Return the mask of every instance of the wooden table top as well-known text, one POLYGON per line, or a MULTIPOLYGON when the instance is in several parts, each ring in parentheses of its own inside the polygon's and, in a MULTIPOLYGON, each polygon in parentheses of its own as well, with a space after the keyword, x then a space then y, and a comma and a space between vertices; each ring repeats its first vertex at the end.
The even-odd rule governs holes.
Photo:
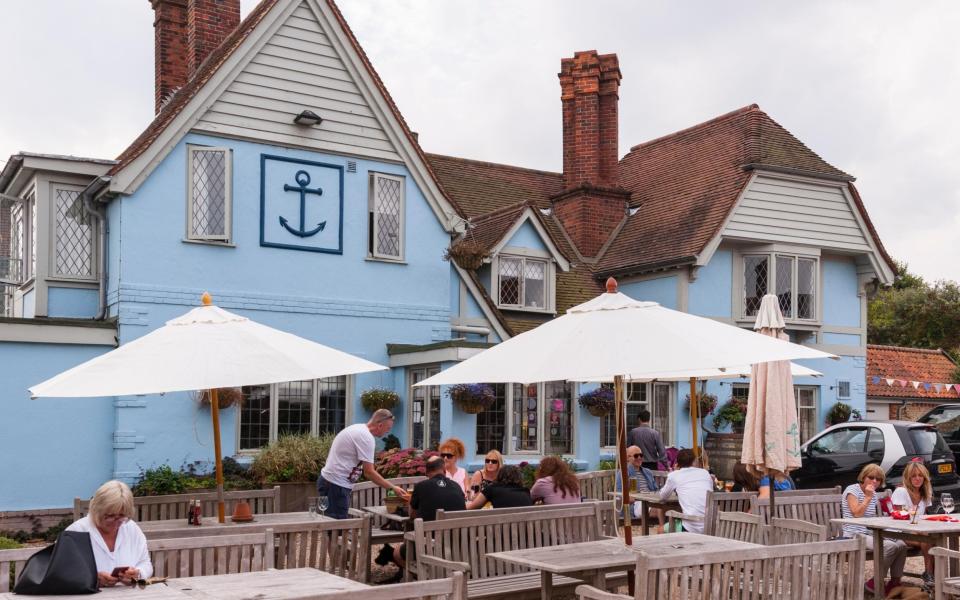
MULTIPOLYGON (((659 492, 631 492, 630 495, 632 501, 642 501, 648 503, 676 504, 679 502, 675 492, 669 498, 665 499, 661 499, 659 492)), ((619 492, 613 492, 611 493, 619 495, 619 492)))
POLYGON ((835 523, 862 526, 872 530, 878 529, 907 532, 919 534, 941 534, 960 533, 960 519, 956 522, 946 522, 927 520, 919 516, 916 523, 912 524, 907 520, 896 520, 891 517, 868 517, 866 518, 846 518, 832 519, 831 522, 835 523))
POLYGON ((21 595, 10 592, 6 593, 0 593, 0 600, 79 600, 83 599, 88 600, 95 597, 99 600, 131 600, 131 596, 136 596, 137 599, 150 600, 190 600, 181 591, 163 584, 148 585, 143 589, 132 590, 129 586, 121 585, 104 588, 96 595, 87 594, 79 595, 21 595))
MULTIPOLYGON (((195 526, 187 524, 186 519, 163 520, 139 522, 137 524, 148 539, 155 539, 227 533, 235 533, 239 534, 263 531, 273 525, 300 524, 316 523, 322 519, 319 515, 313 516, 307 512, 291 512, 287 513, 272 513, 255 515, 253 521, 240 523, 234 523, 229 516, 221 525, 215 516, 202 517, 202 526, 195 526), (229 532, 220 530, 229 528, 229 532)), ((324 517, 325 520, 333 520, 329 517, 324 517)))
POLYGON ((387 512, 385 505, 377 505, 375 506, 361 507, 361 510, 375 514, 386 519, 402 523, 404 523, 410 520, 409 516, 395 514, 387 512))
POLYGON ((756 544, 687 532, 649 536, 634 537, 632 547, 626 547, 622 539, 610 539, 530 549, 491 553, 487 556, 503 561, 557 574, 572 573, 593 570, 618 569, 633 566, 636 562, 638 552, 660 556, 666 556, 717 551, 735 551, 759 547, 756 544))
POLYGON ((298 568, 237 574, 172 579, 168 582, 170 588, 176 590, 181 594, 180 600, 191 598, 202 600, 247 600, 253 598, 260 600, 268 600, 310 595, 322 592, 328 592, 367 589, 368 585, 312 568, 298 568))

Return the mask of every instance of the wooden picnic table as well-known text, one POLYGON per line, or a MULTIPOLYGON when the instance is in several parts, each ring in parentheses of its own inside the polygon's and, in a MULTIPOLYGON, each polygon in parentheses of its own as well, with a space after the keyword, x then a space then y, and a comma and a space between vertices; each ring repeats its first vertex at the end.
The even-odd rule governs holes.
MULTIPOLYGON (((678 500, 676 494, 672 494, 667 500, 661 499, 658 492, 630 492, 630 496, 631 502, 639 501, 641 505, 640 525, 641 531, 641 535, 645 536, 649 535, 649 525, 650 517, 649 513, 651 508, 665 510, 680 510, 680 505, 678 500)), ((611 497, 621 497, 621 492, 607 492, 611 497)), ((631 507, 625 507, 627 511, 631 507)))
POLYGON ((215 516, 203 517, 201 526, 188 525, 186 519, 161 520, 136 523, 148 539, 160 539, 206 535, 255 533, 276 525, 317 523, 321 520, 334 520, 330 517, 322 517, 306 512, 292 512, 288 513, 271 513, 254 515, 254 521, 234 523, 229 516, 222 525, 215 516))
POLYGON ((387 511, 386 506, 382 505, 371 506, 361 507, 361 510, 368 512, 391 521, 399 523, 407 530, 412 522, 408 515, 399 515, 395 513, 391 513, 387 511))
POLYGON ((267 600, 310 595, 322 592, 345 591, 370 588, 368 585, 312 568, 297 568, 245 573, 172 579, 168 581, 169 586, 185 595, 185 597, 200 600, 245 600, 253 598, 260 600, 267 600))
MULTIPOLYGON (((908 520, 898 520, 886 517, 848 518, 831 519, 832 523, 863 526, 872 532, 874 547, 873 555, 874 561, 874 598, 878 600, 882 599, 884 590, 883 577, 884 570, 881 564, 883 555, 882 548, 883 539, 887 538, 921 542, 957 549, 957 541, 960 536, 960 522, 946 522, 927 520, 919 516, 916 523, 912 523, 908 520)), ((957 561, 951 560, 950 572, 956 572, 958 568, 957 561)))
POLYGON ((0 600, 89 600, 94 597, 100 600, 129 600, 133 594, 139 599, 148 600, 190 600, 181 591, 162 584, 146 586, 143 590, 131 590, 130 586, 122 585, 104 588, 95 596, 90 594, 76 595, 22 595, 11 592, 0 593, 0 600))
POLYGON ((605 539, 595 541, 501 552, 489 553, 487 557, 513 564, 539 570, 542 578, 541 599, 548 600, 553 596, 553 574, 564 575, 581 579, 600 589, 606 589, 606 573, 631 568, 636 564, 638 552, 659 556, 675 556, 716 551, 735 551, 763 547, 757 544, 686 532, 679 533, 637 537, 633 539, 632 547, 627 547, 621 539, 605 539))

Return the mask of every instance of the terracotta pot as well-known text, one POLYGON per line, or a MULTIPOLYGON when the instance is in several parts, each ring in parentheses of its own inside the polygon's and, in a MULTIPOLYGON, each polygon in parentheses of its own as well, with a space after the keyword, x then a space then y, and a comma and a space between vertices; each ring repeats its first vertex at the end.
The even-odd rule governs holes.
POLYGON ((233 522, 246 522, 253 521, 254 517, 253 516, 252 510, 248 502, 242 500, 237 502, 234 508, 232 518, 233 522))

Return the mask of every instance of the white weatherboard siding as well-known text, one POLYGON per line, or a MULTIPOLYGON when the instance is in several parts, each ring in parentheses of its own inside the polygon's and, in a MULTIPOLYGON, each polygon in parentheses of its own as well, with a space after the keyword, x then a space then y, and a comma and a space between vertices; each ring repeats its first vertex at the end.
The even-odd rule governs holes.
POLYGON ((744 194, 743 199, 731 216, 723 232, 725 237, 809 245, 856 252, 870 252, 872 249, 842 187, 805 182, 760 175, 751 184, 744 194))
POLYGON ((312 9, 303 1, 194 126, 195 130, 326 151, 400 162, 400 157, 312 9), (319 126, 307 127, 294 124, 292 119, 304 109, 312 110, 324 119, 319 126))

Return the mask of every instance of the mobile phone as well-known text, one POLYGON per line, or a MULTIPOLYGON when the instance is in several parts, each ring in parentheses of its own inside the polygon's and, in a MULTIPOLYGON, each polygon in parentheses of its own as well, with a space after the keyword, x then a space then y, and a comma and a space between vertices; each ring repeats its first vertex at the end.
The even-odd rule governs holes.
POLYGON ((124 566, 120 566, 122 567, 115 567, 111 573, 111 577, 118 578, 122 574, 126 572, 130 567, 124 566))

